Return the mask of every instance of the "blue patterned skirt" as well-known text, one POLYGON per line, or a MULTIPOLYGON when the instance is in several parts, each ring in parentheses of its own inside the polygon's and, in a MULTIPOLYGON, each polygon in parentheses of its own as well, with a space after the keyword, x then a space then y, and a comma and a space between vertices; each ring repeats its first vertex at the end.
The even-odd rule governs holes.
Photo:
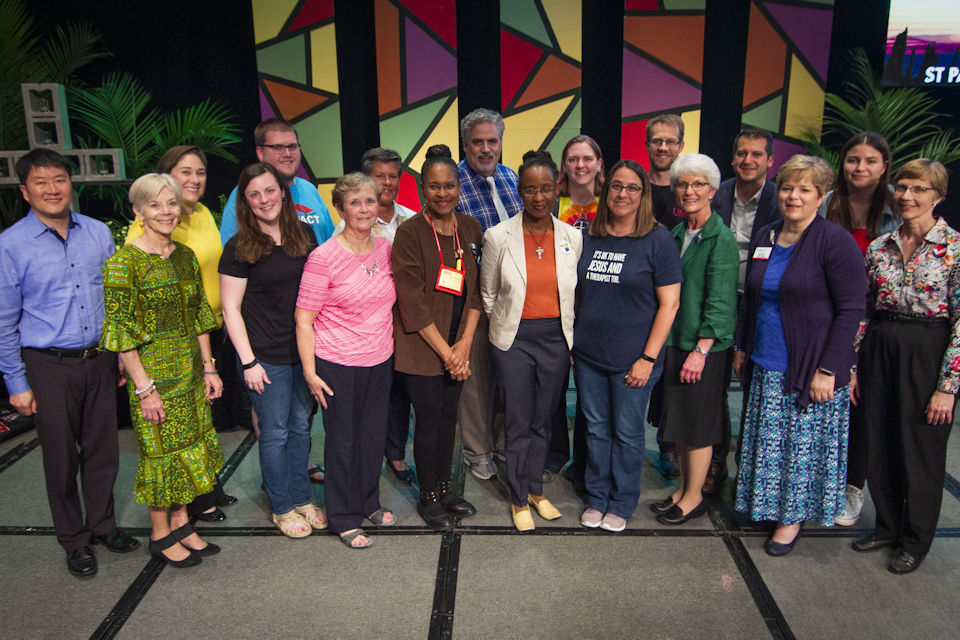
POLYGON ((849 386, 836 389, 833 401, 810 403, 804 411, 797 406, 797 395, 784 393, 784 374, 754 366, 743 432, 742 457, 737 480, 736 510, 749 514, 753 521, 776 521, 790 525, 812 519, 826 526, 833 526, 835 517, 845 509, 849 417, 849 386))

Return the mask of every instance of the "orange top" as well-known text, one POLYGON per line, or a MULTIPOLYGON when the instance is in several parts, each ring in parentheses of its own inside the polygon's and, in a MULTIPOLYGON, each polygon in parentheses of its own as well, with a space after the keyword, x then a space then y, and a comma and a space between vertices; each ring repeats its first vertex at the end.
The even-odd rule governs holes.
POLYGON ((521 319, 560 318, 559 293, 557 279, 553 232, 552 229, 545 234, 536 238, 529 232, 524 231, 524 241, 527 275, 526 292, 521 319), (542 252, 538 257, 536 239, 542 240, 542 252))

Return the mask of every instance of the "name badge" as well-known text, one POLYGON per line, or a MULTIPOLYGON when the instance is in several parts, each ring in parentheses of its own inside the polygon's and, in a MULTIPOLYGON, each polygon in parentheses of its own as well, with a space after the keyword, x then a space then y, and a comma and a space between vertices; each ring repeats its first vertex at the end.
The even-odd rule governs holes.
POLYGON ((457 296, 461 295, 464 283, 464 272, 445 266, 441 266, 436 283, 435 289, 439 291, 449 293, 457 296))
POLYGON ((772 247, 757 247, 753 256, 753 259, 758 260, 767 260, 770 258, 772 251, 772 247))

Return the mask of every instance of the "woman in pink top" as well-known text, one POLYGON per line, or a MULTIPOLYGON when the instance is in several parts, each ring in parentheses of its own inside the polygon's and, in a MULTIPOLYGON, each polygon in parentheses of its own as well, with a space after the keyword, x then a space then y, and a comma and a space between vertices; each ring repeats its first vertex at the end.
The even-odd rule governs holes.
POLYGON ((333 202, 345 225, 344 231, 311 252, 302 275, 295 314, 299 354, 309 389, 322 408, 325 433, 325 504, 331 529, 351 548, 365 548, 372 543, 360 527, 365 517, 379 527, 396 524, 395 514, 379 505, 379 479, 386 437, 387 413, 393 366, 392 308, 396 299, 391 266, 391 245, 387 240, 370 236, 378 214, 380 185, 358 171, 339 178, 332 193, 333 202))

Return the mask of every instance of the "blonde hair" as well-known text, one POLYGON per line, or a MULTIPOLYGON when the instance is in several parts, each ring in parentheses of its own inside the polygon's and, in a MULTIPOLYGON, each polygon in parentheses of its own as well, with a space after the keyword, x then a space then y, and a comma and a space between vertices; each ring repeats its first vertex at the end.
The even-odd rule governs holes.
POLYGON ((365 186, 370 187, 378 197, 382 191, 382 186, 366 174, 359 172, 351 172, 338 178, 332 191, 332 201, 335 207, 342 210, 345 194, 356 191, 365 186))
POLYGON ((947 170, 942 163, 925 158, 919 158, 906 163, 898 170, 893 179, 894 183, 902 179, 928 180, 941 199, 946 195, 949 178, 947 170))
POLYGON ((833 183, 834 173, 829 164, 822 158, 815 156, 797 154, 791 157, 779 168, 776 179, 776 183, 779 188, 785 180, 797 175, 801 178, 809 177, 818 191, 819 196, 825 195, 833 183))
POLYGON ((171 175, 164 173, 148 173, 135 180, 131 185, 128 194, 130 204, 136 209, 140 209, 145 204, 157 196, 165 188, 170 190, 176 199, 178 208, 182 205, 182 193, 179 184, 171 175))

